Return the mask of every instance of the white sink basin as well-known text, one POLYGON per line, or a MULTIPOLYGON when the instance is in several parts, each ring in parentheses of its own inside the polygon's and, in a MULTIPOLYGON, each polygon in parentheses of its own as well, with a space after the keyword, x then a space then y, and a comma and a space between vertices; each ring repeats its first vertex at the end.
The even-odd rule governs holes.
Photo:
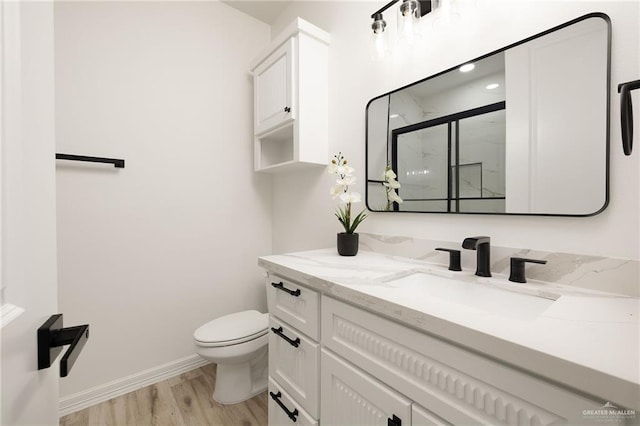
POLYGON ((416 307, 421 305, 428 299, 429 304, 439 303, 443 308, 466 309, 470 312, 477 312, 524 320, 534 319, 551 306, 555 301, 535 295, 516 292, 518 284, 514 284, 514 291, 506 290, 469 277, 458 279, 454 277, 446 277, 428 273, 417 272, 406 276, 388 281, 384 285, 369 289, 369 293, 403 305, 416 307))

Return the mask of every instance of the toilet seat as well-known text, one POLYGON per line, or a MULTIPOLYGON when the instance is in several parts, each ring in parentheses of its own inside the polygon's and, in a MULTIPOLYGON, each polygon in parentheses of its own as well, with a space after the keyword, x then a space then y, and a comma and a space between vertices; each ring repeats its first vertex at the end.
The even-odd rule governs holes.
POLYGON ((268 314, 259 312, 255 310, 248 310, 227 315, 210 321, 199 328, 194 333, 194 339, 198 345, 205 347, 218 347, 235 345, 253 340, 266 334, 268 330, 268 314))

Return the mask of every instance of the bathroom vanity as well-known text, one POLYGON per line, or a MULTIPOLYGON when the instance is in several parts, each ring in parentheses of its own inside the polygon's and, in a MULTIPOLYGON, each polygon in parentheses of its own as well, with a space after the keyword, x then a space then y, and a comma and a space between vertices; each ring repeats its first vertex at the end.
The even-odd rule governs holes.
POLYGON ((451 272, 443 265, 361 250, 357 257, 340 257, 333 248, 291 254, 260 257, 258 264, 267 271, 266 287, 270 316, 269 361, 269 424, 357 424, 380 425, 501 424, 517 425, 594 424, 604 421, 626 424, 638 424, 640 401, 638 298, 542 282, 514 283, 499 275, 489 278, 475 277, 472 271, 451 272))

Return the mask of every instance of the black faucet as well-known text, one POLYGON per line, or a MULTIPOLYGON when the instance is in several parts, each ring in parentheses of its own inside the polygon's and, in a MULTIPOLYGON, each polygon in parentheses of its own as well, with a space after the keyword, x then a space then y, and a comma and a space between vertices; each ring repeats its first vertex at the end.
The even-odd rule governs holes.
POLYGON ((486 236, 479 236, 477 237, 469 237, 464 239, 462 245, 463 249, 477 250, 477 265, 475 275, 485 277, 491 277, 490 264, 490 237, 486 236))

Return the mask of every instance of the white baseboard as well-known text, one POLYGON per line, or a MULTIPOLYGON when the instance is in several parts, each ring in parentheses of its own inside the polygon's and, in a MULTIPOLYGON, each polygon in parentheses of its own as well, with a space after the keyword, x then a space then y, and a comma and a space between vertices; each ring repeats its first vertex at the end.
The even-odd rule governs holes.
POLYGON ((91 406, 125 394, 180 374, 200 367, 210 362, 195 354, 190 356, 150 369, 101 385, 67 396, 60 398, 59 405, 59 416, 61 417, 91 406))

